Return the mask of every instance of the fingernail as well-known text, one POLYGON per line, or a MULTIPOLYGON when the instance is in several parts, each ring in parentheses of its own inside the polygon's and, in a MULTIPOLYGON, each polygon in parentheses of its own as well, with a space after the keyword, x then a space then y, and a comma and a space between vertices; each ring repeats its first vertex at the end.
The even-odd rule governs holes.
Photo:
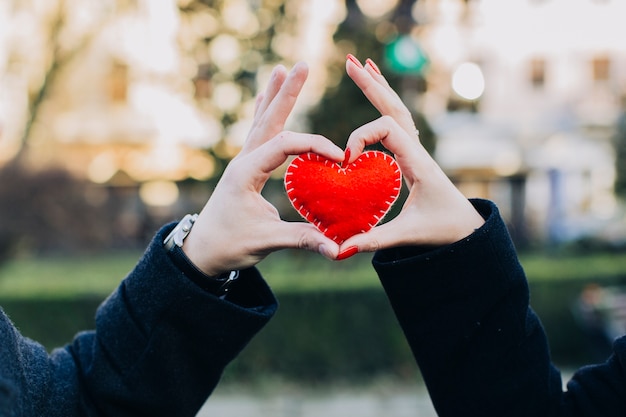
POLYGON ((345 155, 344 160, 342 163, 342 167, 345 167, 348 163, 350 158, 351 152, 350 148, 347 148, 345 151, 345 155))
POLYGON ((271 79, 274 79, 278 77, 279 72, 284 71, 282 72, 286 72, 286 68, 281 64, 275 65, 270 75, 271 79))
POLYGON ((298 61, 292 68, 290 72, 290 74, 294 74, 301 68, 309 70, 308 69, 308 65, 303 61, 298 61))
POLYGON ((274 80, 276 78, 278 70, 278 68, 276 65, 272 70, 270 76, 270 80, 274 80))
POLYGON ((375 62, 369 58, 367 58, 366 63, 366 64, 370 65, 370 66, 377 74, 382 75, 382 74, 379 68, 375 62))
POLYGON ((356 65, 360 68, 363 68, 363 66, 359 60, 353 55, 351 54, 347 54, 347 59, 354 63, 356 65))
POLYGON ((358 247, 356 246, 352 246, 342 251, 337 255, 336 260, 344 260, 358 253, 358 247))

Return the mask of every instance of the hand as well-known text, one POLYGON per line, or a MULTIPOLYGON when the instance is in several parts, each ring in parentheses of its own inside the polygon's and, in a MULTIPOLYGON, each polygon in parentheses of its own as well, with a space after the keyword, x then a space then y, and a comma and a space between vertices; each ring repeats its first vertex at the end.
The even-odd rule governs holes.
POLYGON ((365 146, 379 142, 393 153, 402 171, 409 193, 400 214, 394 219, 367 232, 350 238, 341 245, 341 259, 346 253, 367 252, 396 246, 413 245, 444 245, 463 239, 483 224, 484 220, 467 199, 453 184, 420 143, 418 134, 409 111, 381 74, 376 65, 369 59, 363 67, 353 56, 349 56, 346 65, 347 73, 359 87, 368 99, 381 113, 382 117, 355 130, 348 139, 347 146, 351 155, 350 162, 361 154, 365 146))
POLYGON ((288 156, 309 152, 315 152, 339 163, 344 157, 344 152, 330 141, 320 136, 283 131, 286 120, 293 108, 308 74, 308 69, 305 64, 299 63, 288 73, 282 65, 275 68, 265 92, 257 97, 255 115, 251 130, 241 151, 229 164, 183 245, 183 249, 191 261, 207 275, 216 275, 231 270, 247 268, 257 263, 273 251, 286 248, 301 248, 318 252, 332 260, 336 257, 339 249, 337 244, 323 235, 312 224, 301 222, 290 223, 282 221, 277 210, 260 193, 272 172, 287 160, 288 156))

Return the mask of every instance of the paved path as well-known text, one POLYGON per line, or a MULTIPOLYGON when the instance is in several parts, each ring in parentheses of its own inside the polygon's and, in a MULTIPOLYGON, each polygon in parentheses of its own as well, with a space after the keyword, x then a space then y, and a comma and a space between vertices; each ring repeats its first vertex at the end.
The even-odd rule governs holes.
MULTIPOLYGON (((214 393, 196 417, 347 417, 351 416, 368 417, 437 417, 423 384, 409 385, 379 381, 365 388, 341 387, 330 387, 324 390, 307 388, 277 383, 260 384, 253 388, 220 384, 214 393)), ((571 377, 574 371, 567 369, 562 372, 563 387, 571 377)))
POLYGON ((238 393, 232 387, 224 392, 217 390, 197 415, 197 417, 342 417, 350 416, 369 417, 437 417, 423 386, 395 386, 393 387, 356 389, 350 388, 338 388, 323 392, 317 390, 295 389, 271 389, 266 392, 257 392, 247 391, 238 393))

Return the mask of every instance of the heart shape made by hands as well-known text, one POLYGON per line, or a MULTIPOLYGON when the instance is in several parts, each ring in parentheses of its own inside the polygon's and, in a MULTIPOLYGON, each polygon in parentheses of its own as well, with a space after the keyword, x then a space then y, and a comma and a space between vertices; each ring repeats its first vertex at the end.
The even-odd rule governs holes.
POLYGON ((294 159, 287 168, 284 179, 286 192, 291 203, 301 216, 314 225, 326 236, 340 244, 355 234, 367 232, 378 224, 390 209, 398 197, 401 187, 401 172, 397 163, 393 157, 381 151, 366 151, 350 164, 342 166, 315 153, 305 153, 294 159))

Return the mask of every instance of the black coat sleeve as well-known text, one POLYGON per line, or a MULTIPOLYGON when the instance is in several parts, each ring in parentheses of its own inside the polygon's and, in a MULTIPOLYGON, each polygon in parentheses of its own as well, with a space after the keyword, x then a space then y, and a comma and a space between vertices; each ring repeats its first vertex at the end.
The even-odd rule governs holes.
POLYGON ((78 334, 71 344, 48 355, 40 345, 21 336, 4 315, 0 319, 0 329, 3 339, 0 343, 0 414, 10 408, 15 416, 134 416, 194 416, 215 387, 225 367, 267 322, 277 308, 276 300, 256 269, 242 270, 237 286, 231 290, 230 301, 220 299, 202 290, 175 266, 162 245, 163 238, 171 229, 173 225, 160 230, 136 266, 113 293, 97 309, 95 330, 78 334), (238 304, 235 300, 245 300, 245 305, 238 304))
POLYGON ((465 239, 444 247, 433 248, 407 247, 384 250, 375 255, 373 263, 422 373, 439 416, 586 416, 626 416, 625 339, 615 342, 615 353, 607 363, 579 371, 570 382, 568 391, 564 393, 560 373, 551 362, 547 340, 540 321, 529 305, 529 293, 526 277, 508 233, 495 205, 485 200, 472 200, 486 220, 485 224, 465 239))

